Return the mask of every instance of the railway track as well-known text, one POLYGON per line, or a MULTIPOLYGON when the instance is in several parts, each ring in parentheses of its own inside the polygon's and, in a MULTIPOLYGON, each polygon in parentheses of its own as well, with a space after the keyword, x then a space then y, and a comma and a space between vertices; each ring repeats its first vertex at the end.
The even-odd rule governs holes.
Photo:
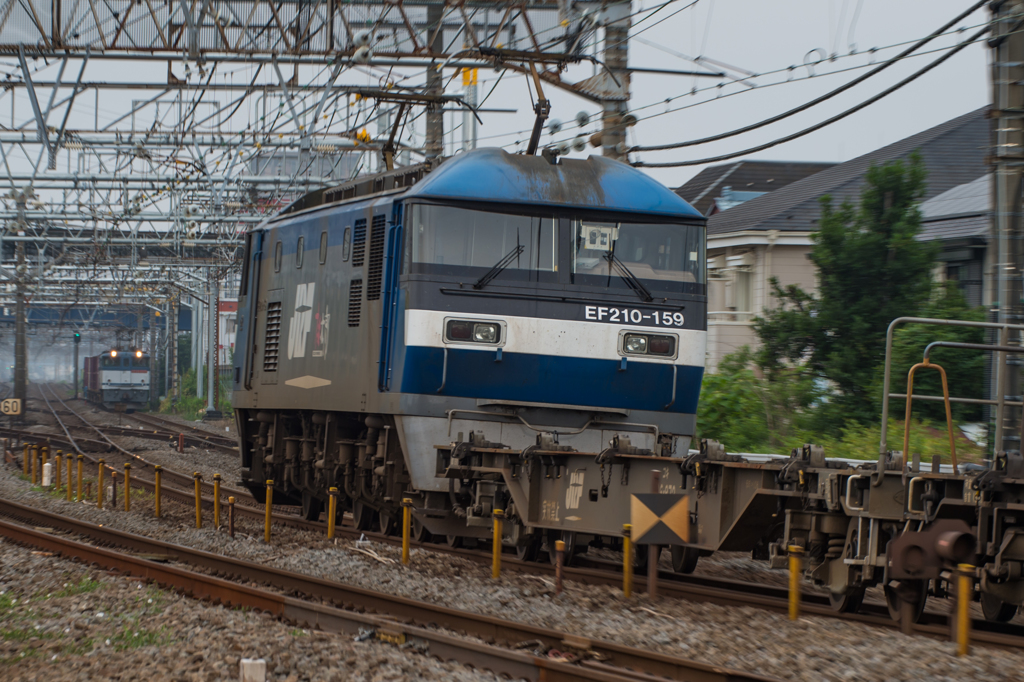
MULTIPOLYGON (((750 606, 781 612, 788 610, 788 592, 783 588, 756 583, 696 575, 684 575, 662 570, 659 574, 659 591, 666 596, 733 607, 750 606)), ((884 603, 865 602, 860 613, 840 613, 831 608, 827 595, 804 592, 801 610, 808 615, 836 618, 896 630, 899 625, 892 620, 884 603)), ((584 584, 617 586, 621 584, 621 566, 616 562, 590 559, 584 556, 573 558, 580 565, 564 567, 565 578, 584 584)), ((975 619, 973 625, 975 641, 995 646, 1018 647, 1024 645, 1024 627, 975 619)), ((165 482, 172 478, 184 488, 163 484, 162 495, 189 506, 194 504, 193 481, 191 477, 164 469, 165 482)), ((950 635, 949 615, 932 611, 926 612, 914 629, 915 634, 944 638, 950 635)), ((274 510, 272 518, 276 525, 319 533, 324 532, 327 523, 306 520, 294 514, 274 510)), ((490 563, 491 551, 458 549, 439 544, 412 543, 429 551, 459 556, 478 563, 490 563)), ((336 536, 357 539, 362 536, 377 542, 400 545, 401 538, 358 530, 349 525, 337 524, 336 536)), ((554 568, 542 563, 521 561, 506 555, 502 563, 506 569, 524 573, 552 575, 554 568)), ((262 507, 237 504, 234 511, 240 516, 262 523, 265 512, 262 507)), ((151 492, 155 489, 154 482, 133 472, 132 484, 151 492)), ((204 485, 202 505, 208 509, 213 507, 212 486, 204 485)), ((637 574, 633 580, 638 590, 646 590, 646 576, 637 574)), ((235 491, 236 499, 251 502, 248 491, 235 491)), ((67 433, 67 440, 75 444, 75 439, 67 433)), ((130 452, 132 459, 142 459, 130 452)), ((222 496, 228 489, 222 486, 222 496)))
MULTIPOLYGON (((109 452, 114 452, 144 469, 152 468, 155 464, 115 443, 99 428, 70 407, 47 385, 40 386, 40 396, 65 435, 64 441, 72 447, 76 453, 84 455, 94 463, 98 461, 79 447, 76 439, 46 396, 47 388, 51 394, 63 407, 66 412, 71 414, 86 427, 94 431, 109 448, 109 452)), ((167 468, 162 468, 162 479, 173 486, 177 485, 187 490, 195 484, 193 476, 167 468)), ((235 496, 236 500, 244 501, 252 500, 248 491, 221 484, 221 496, 235 496)), ((212 482, 202 481, 202 490, 210 495, 214 494, 212 482)))
POLYGON ((237 444, 235 439, 221 434, 216 434, 193 425, 184 424, 150 413, 131 413, 124 415, 128 418, 148 426, 152 426, 166 433, 171 433, 176 436, 180 433, 184 434, 187 439, 191 437, 194 441, 213 446, 226 447, 230 452, 237 453, 237 444))
POLYGON ((769 682, 772 678, 711 665, 645 650, 432 604, 311 577, 101 527, 0 499, 0 514, 34 526, 77 535, 107 547, 117 547, 137 554, 156 555, 199 569, 202 573, 99 547, 6 521, 0 521, 0 533, 12 540, 182 590, 193 596, 266 611, 286 620, 329 631, 353 633, 373 631, 379 639, 401 644, 412 642, 432 656, 455 660, 517 679, 544 680, 592 680, 604 682, 632 682, 656 677, 693 682, 769 682), (504 646, 465 640, 436 631, 440 627, 504 646), (237 584, 231 577, 274 587, 279 593, 237 584), (574 653, 564 660, 546 655, 551 649, 574 653), (309 602, 308 598, 346 607, 340 608, 309 602), (281 593, 302 595, 305 600, 285 596, 281 593))

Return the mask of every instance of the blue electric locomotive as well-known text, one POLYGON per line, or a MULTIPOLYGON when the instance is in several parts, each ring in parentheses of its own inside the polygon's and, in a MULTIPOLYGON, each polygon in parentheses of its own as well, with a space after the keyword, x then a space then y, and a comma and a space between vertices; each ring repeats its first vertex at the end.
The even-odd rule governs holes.
POLYGON ((629 514, 630 494, 650 491, 651 469, 660 471, 662 492, 681 491, 683 480, 677 464, 690 448, 705 357, 706 333, 705 228, 702 216, 671 191, 628 165, 598 157, 580 160, 514 155, 490 148, 450 157, 434 169, 424 166, 393 171, 308 195, 248 233, 240 300, 233 396, 245 482, 259 498, 268 479, 314 519, 334 486, 359 527, 394 532, 403 498, 412 499, 417 535, 446 537, 453 544, 490 535, 492 510, 506 512, 506 541, 530 558, 556 537, 581 552, 593 538, 618 535, 629 514))

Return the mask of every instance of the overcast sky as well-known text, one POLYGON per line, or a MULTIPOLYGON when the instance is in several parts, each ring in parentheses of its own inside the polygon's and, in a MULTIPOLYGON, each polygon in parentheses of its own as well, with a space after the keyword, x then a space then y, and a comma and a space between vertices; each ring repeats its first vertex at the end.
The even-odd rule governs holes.
MULTIPOLYGON (((684 57, 703 56, 730 65, 734 76, 753 73, 753 88, 730 79, 646 74, 634 74, 630 107, 641 121, 629 133, 629 144, 652 145, 703 137, 753 123, 812 99, 865 72, 865 67, 895 55, 908 43, 923 38, 974 3, 961 0, 675 0, 651 16, 643 10, 663 5, 664 0, 634 0, 629 62, 634 67, 689 70, 701 68, 684 57)), ((892 95, 838 123, 800 139, 753 155, 749 158, 781 160, 845 161, 987 104, 989 98, 987 49, 983 42, 969 46, 946 63, 892 95)), ((840 96, 779 123, 717 143, 631 157, 649 162, 699 159, 749 148, 812 125, 868 98, 932 61, 987 21, 988 11, 981 9, 957 24, 969 30, 939 38, 922 50, 934 52, 906 60, 840 96)), ((531 93, 524 76, 508 71, 483 106, 489 109, 512 109, 516 113, 483 113, 478 145, 524 149, 533 121, 531 93)), ((71 128, 92 129, 98 103, 100 126, 120 118, 117 129, 131 128, 133 118, 122 118, 135 101, 154 95, 138 91, 107 92, 97 101, 91 92, 79 98, 69 122, 71 128)), ((545 145, 599 129, 596 104, 549 86, 545 93, 553 102, 552 117, 566 122, 559 135, 544 134, 545 145), (582 129, 573 122, 578 111, 588 111, 593 121, 582 129)), ((89 63, 86 81, 149 80, 160 83, 166 68, 163 62, 123 62, 95 59, 89 63)), ((423 83, 423 69, 358 68, 342 73, 338 85, 383 85, 389 75, 409 85, 423 83)), ((27 94, 20 88, 1 96, 0 113, 7 119, 12 95, 17 103, 16 121, 34 127, 27 94)), ((215 75, 220 82, 248 83, 257 68, 253 64, 220 64, 215 75)), ((700 170, 700 166, 646 171, 669 186, 678 186, 700 170)), ((254 95, 235 113, 241 124, 259 127, 263 99, 254 95)), ((197 111, 200 116, 217 99, 226 105, 236 93, 201 93, 198 88, 184 93, 185 100, 203 100, 197 111)), ((326 66, 307 67, 299 74, 303 89, 318 98, 315 87, 325 81, 326 66)), ((447 115, 448 152, 460 147, 462 114, 447 115)), ((491 90, 500 74, 491 69, 480 69, 480 98, 491 90)), ((570 68, 563 76, 572 83, 590 75, 593 66, 586 64, 570 68)), ((53 79, 58 65, 33 62, 37 80, 53 79)), ((345 133, 344 103, 332 115, 330 133, 345 133)), ((157 110, 151 107, 135 119, 136 131, 151 127, 157 110)), ((174 125, 174 108, 164 103, 158 111, 162 126, 174 125)), ((459 92, 462 83, 450 67, 445 73, 451 95, 459 92)), ((266 104, 271 113, 289 111, 276 94, 266 104)), ((19 149, 9 149, 12 165, 21 165, 19 149)), ((186 77, 182 62, 172 62, 177 78, 186 77)), ((59 167, 63 171, 73 152, 62 151, 59 167)), ((260 71, 263 82, 276 80, 270 68, 260 71)), ((412 143, 422 144, 422 115, 414 123, 421 133, 412 143)), ((5 58, 5 71, 17 74, 13 59, 5 58)), ((201 82, 194 62, 189 83, 201 82)), ((599 151, 589 148, 571 155, 579 157, 599 151)), ((204 124, 199 130, 216 130, 215 121, 204 124)), ((69 81, 77 67, 71 66, 64 79, 69 81)), ((49 124, 60 120, 61 112, 55 111, 49 124)))
MULTIPOLYGON (((693 6, 644 31, 631 41, 629 63, 635 67, 693 70, 696 65, 668 51, 694 56, 703 55, 759 75, 783 69, 779 74, 762 76, 753 80, 763 86, 753 89, 734 84, 719 89, 722 79, 636 74, 633 81, 631 106, 642 120, 631 133, 630 144, 650 145, 711 135, 755 122, 809 100, 863 73, 865 68, 804 80, 805 76, 861 66, 884 60, 902 50, 903 46, 871 52, 871 48, 882 48, 923 38, 974 3, 961 0, 701 0, 693 6), (803 65, 825 55, 839 58, 809 68, 803 65), (786 80, 791 74, 794 82, 768 87, 762 85, 786 80), (706 102, 669 114, 665 110, 706 102), (711 89, 694 95, 688 94, 693 87, 711 89)), ((972 45, 923 77, 863 111, 804 138, 749 156, 763 160, 845 161, 989 103, 988 50, 982 43, 972 45)), ((698 159, 749 148, 812 125, 870 97, 937 58, 941 52, 905 60, 842 95, 780 123, 721 142, 672 151, 640 155, 646 162, 698 159)), ((523 77, 506 78, 486 106, 518 107, 518 115, 490 114, 480 129, 481 144, 506 144, 529 137, 527 133, 503 135, 503 131, 527 129, 532 119, 523 77)), ((570 123, 578 110, 597 113, 597 106, 561 92, 550 92, 554 105, 552 116, 570 123)), ((701 166, 647 171, 669 186, 677 186, 701 170, 701 166)), ((634 28, 633 35, 689 3, 678 0, 634 28)), ((952 46, 976 29, 935 40, 921 51, 952 46)), ((976 28, 989 18, 983 8, 957 25, 976 28)), ((662 0, 635 1, 634 8, 658 6, 662 0)), ((576 133, 575 124, 569 124, 557 140, 576 133)), ((493 79, 493 72, 480 77, 493 79)))

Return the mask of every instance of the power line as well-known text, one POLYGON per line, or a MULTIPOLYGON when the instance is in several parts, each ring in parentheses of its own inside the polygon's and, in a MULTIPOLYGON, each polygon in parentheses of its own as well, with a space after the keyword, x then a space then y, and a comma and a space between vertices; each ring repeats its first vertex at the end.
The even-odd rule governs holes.
POLYGON ((935 68, 989 32, 990 27, 986 26, 981 31, 913 74, 898 83, 853 107, 813 126, 764 144, 744 150, 719 156, 687 161, 656 163, 647 163, 639 161, 630 164, 636 167, 661 168, 700 165, 722 161, 758 152, 799 138, 828 126, 853 114, 882 99, 935 68))
POLYGON ((989 0, 979 0, 975 4, 948 22, 928 36, 918 41, 906 49, 870 71, 829 92, 790 110, 758 122, 727 132, 699 139, 654 146, 639 146, 631 148, 629 152, 654 151, 661 151, 698 145, 721 140, 758 129, 785 119, 828 100, 850 89, 887 69, 942 34, 955 24, 984 5, 989 0))

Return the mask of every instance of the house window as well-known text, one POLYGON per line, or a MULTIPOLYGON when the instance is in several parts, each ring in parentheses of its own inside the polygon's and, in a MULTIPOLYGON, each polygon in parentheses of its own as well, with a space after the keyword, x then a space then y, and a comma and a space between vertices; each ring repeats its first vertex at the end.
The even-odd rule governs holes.
POLYGON ((752 273, 748 270, 737 270, 735 273, 735 310, 738 312, 751 312, 753 308, 753 278, 752 273))

